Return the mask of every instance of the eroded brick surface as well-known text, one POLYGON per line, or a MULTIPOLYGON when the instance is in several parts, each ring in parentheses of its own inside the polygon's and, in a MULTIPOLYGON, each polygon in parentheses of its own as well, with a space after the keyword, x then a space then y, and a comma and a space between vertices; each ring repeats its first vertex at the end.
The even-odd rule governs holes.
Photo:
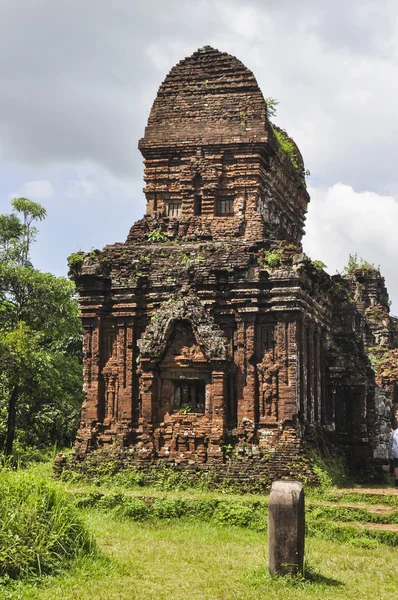
POLYGON ((91 450, 116 444, 127 461, 139 465, 173 464, 178 468, 210 470, 239 479, 287 476, 308 471, 308 463, 302 458, 304 438, 319 444, 325 438, 344 449, 353 460, 368 462, 384 443, 396 383, 375 374, 366 350, 375 346, 391 350, 397 343, 393 320, 389 317, 387 293, 379 271, 354 272, 347 277, 330 277, 302 253, 301 241, 309 198, 303 176, 303 161, 297 148, 295 167, 281 150, 268 120, 265 101, 252 73, 235 58, 206 46, 174 67, 160 87, 139 146, 144 158, 147 207, 145 217, 133 225, 126 241, 86 254, 71 262, 71 275, 77 283, 84 333, 84 375, 85 397, 75 453, 80 460, 91 450))

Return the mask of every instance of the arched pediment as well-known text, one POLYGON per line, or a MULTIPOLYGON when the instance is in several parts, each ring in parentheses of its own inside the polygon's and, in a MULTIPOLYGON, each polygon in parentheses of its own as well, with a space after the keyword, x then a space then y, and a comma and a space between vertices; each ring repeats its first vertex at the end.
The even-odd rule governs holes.
POLYGON ((138 342, 141 358, 159 361, 164 356, 170 336, 172 335, 175 323, 179 321, 188 321, 191 327, 196 340, 207 360, 228 360, 228 350, 227 341, 222 331, 211 315, 197 298, 189 298, 182 299, 171 299, 164 303, 160 307, 152 316, 151 321, 138 342))

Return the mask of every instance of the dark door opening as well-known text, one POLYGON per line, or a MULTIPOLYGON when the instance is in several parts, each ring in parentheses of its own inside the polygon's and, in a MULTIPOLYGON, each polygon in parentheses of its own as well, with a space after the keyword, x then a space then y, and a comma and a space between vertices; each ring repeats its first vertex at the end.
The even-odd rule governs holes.
POLYGON ((174 390, 173 409, 176 411, 183 410, 188 412, 203 413, 205 412, 205 381, 201 380, 182 380, 176 380, 174 383, 174 390))

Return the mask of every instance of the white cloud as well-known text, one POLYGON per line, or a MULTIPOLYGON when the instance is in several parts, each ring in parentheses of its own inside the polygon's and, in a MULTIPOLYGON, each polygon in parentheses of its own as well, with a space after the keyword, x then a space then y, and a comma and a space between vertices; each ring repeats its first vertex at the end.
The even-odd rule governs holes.
POLYGON ((338 183, 325 190, 314 188, 309 189, 312 199, 310 203, 306 229, 307 233, 304 239, 304 248, 312 258, 321 260, 327 264, 329 273, 341 272, 347 263, 349 254, 357 254, 376 266, 380 266, 382 273, 385 277, 390 296, 395 303, 392 309, 398 312, 398 282, 396 278, 396 266, 398 254, 398 200, 390 195, 382 195, 369 191, 357 192, 351 186, 338 183))
POLYGON ((33 181, 26 182, 15 192, 10 195, 12 198, 17 197, 26 197, 32 200, 38 200, 48 198, 54 195, 54 190, 53 186, 50 181, 45 180, 39 180, 33 181))
POLYGON ((72 198, 78 198, 82 196, 87 196, 89 197, 95 195, 98 191, 97 185, 94 181, 86 180, 76 180, 69 182, 68 188, 65 196, 72 198))
POLYGON ((22 0, 18 3, 4 3, 0 23, 0 77, 3 85, 0 100, 0 158, 6 178, 2 178, 3 198, 23 184, 16 194, 39 199, 53 195, 51 180, 57 191, 56 201, 50 203, 42 238, 42 261, 54 261, 46 268, 57 269, 56 262, 64 266, 66 253, 77 247, 87 248, 124 238, 129 226, 144 210, 142 157, 136 149, 159 85, 173 65, 206 43, 236 56, 253 71, 264 94, 279 99, 277 122, 294 137, 312 174, 313 196, 309 213, 306 245, 312 257, 324 260, 332 271, 343 268, 349 253, 357 252, 369 261, 380 265, 389 285, 392 299, 398 299, 398 285, 395 281, 398 180, 396 165, 398 161, 398 6, 395 0, 334 0, 330 2, 314 0, 170 0, 99 2, 95 0, 79 0, 79 19, 67 2, 22 0), (9 165, 18 166, 18 179, 12 175, 9 165), (352 186, 334 185, 337 181, 346 181, 352 186))

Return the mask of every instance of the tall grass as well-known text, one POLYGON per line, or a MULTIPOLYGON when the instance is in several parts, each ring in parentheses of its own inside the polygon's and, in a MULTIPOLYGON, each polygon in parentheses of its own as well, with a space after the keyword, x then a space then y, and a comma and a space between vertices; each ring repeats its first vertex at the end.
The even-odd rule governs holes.
POLYGON ((76 508, 71 502, 67 494, 61 490, 53 483, 39 477, 19 471, 12 471, 2 468, 0 472, 0 577, 21 578, 57 571, 70 560, 83 553, 91 552, 94 547, 93 541, 76 508))

